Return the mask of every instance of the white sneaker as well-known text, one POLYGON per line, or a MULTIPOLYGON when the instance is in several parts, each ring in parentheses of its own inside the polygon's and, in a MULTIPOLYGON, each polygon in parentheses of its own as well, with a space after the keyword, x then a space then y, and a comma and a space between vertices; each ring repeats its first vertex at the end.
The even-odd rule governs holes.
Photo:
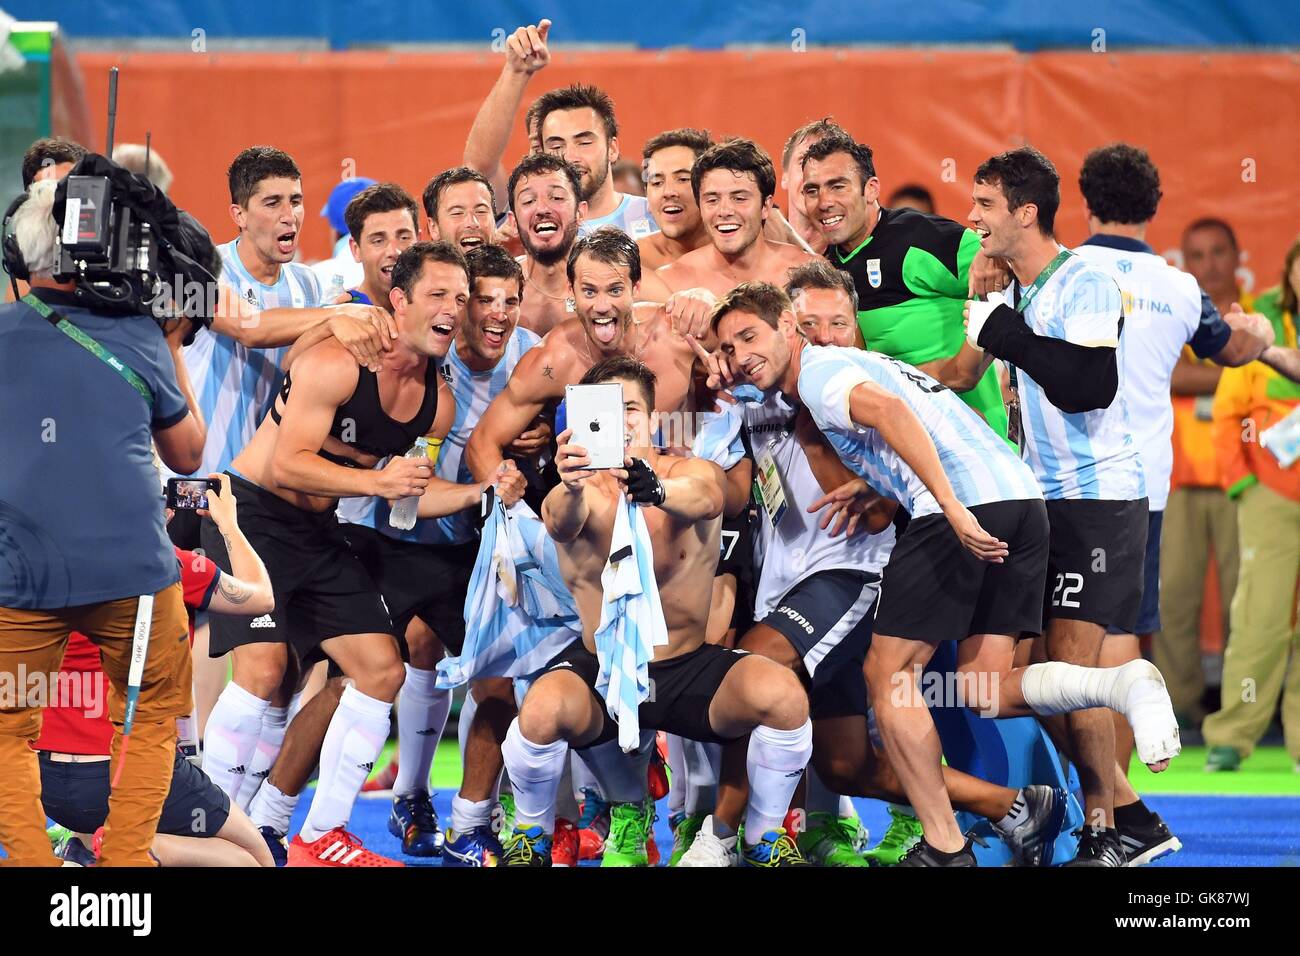
POLYGON ((716 836, 713 832, 712 815, 706 817, 689 849, 684 853, 678 863, 678 867, 697 867, 706 868, 729 867, 737 865, 736 850, 737 840, 735 836, 723 839, 716 836))
POLYGON ((1132 728, 1139 759, 1156 773, 1167 767, 1169 760, 1180 753, 1181 745, 1178 725, 1164 679, 1155 665, 1148 661, 1139 659, 1122 665, 1118 687, 1125 701, 1124 714, 1132 728))

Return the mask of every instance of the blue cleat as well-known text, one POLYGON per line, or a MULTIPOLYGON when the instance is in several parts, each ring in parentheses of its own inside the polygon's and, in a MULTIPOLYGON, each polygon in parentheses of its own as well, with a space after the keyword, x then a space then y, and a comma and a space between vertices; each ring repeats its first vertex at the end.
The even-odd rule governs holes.
POLYGON ((503 854, 502 846, 492 831, 491 826, 479 826, 471 829, 462 834, 458 834, 453 830, 447 830, 442 857, 442 867, 495 867, 500 865, 503 854))
POLYGON ((782 827, 764 832, 758 843, 751 845, 743 841, 740 862, 741 867, 771 868, 809 865, 800 852, 796 843, 782 827))
POLYGON ((535 825, 527 828, 515 827, 504 846, 504 857, 501 865, 508 867, 551 867, 551 862, 552 837, 545 833, 540 826, 535 825))
POLYGON ((416 791, 409 795, 395 797, 388 824, 389 833, 401 840, 403 853, 417 857, 433 857, 442 855, 446 838, 438 825, 438 820, 428 794, 422 791, 416 791))

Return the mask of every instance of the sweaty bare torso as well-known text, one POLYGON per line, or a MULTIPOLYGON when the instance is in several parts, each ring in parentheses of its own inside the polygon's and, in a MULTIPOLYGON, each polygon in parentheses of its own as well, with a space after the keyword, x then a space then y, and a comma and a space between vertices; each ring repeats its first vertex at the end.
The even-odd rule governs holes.
POLYGON ((528 275, 532 267, 526 255, 519 260, 525 272, 524 294, 520 306, 519 324, 540 336, 545 336, 555 327, 567 319, 575 318, 572 293, 567 282, 556 288, 542 286, 540 275, 535 277, 528 275))
POLYGON ((725 260, 711 244, 686 254, 676 261, 658 269, 656 273, 673 292, 703 286, 718 296, 724 295, 744 281, 765 281, 783 287, 791 268, 816 258, 797 246, 761 239, 763 250, 757 262, 748 268, 742 268, 725 260))
MULTIPOLYGON (((687 654, 702 644, 711 603, 714 571, 720 552, 721 517, 689 523, 680 522, 656 507, 642 508, 649 529, 654 557, 654 572, 670 643, 655 649, 655 661, 687 654)), ((584 646, 595 653, 594 635, 600 623, 603 594, 601 575, 608 561, 615 517, 621 498, 617 482, 603 472, 590 480, 589 515, 583 530, 573 542, 556 545, 561 571, 576 601, 582 623, 584 646)), ((661 477, 668 477, 685 459, 660 455, 655 467, 661 477)))

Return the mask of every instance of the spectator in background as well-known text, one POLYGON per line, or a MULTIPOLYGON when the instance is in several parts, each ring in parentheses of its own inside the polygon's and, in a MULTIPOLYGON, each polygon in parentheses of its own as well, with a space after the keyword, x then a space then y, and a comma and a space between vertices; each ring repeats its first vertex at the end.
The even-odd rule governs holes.
MULTIPOLYGON (((1225 641, 1229 632, 1229 609, 1237 583, 1238 553, 1236 504, 1223 494, 1211 425, 1213 398, 1223 369, 1209 359, 1199 359, 1187 346, 1174 369, 1171 384, 1174 414, 1173 467, 1163 533, 1166 542, 1161 555, 1161 630, 1154 639, 1153 657, 1166 679, 1181 727, 1198 727, 1207 713, 1202 700, 1206 682, 1200 659, 1200 631, 1206 576, 1210 559, 1215 562, 1221 613, 1221 633, 1225 641)), ((1235 274, 1239 259, 1237 241, 1229 223, 1208 217, 1191 223, 1184 231, 1181 245, 1184 264, 1222 316, 1236 303, 1248 312, 1255 311, 1252 294, 1238 287, 1235 274)))
POLYGON ((112 159, 130 171, 146 177, 165 193, 168 193, 174 180, 173 174, 165 160, 156 150, 141 144, 123 143, 114 148, 112 159))
MULTIPOLYGON (((361 264, 352 254, 349 243, 350 235, 345 215, 348 204, 359 192, 375 184, 375 180, 368 177, 351 177, 341 181, 334 186, 327 201, 319 214, 330 223, 332 250, 331 258, 313 264, 311 268, 317 276, 321 290, 326 293, 332 290, 338 292, 359 287, 364 280, 364 271, 361 264)), ((323 304, 329 304, 332 300, 328 295, 323 304)))
MULTIPOLYGON (((1286 466, 1259 440, 1271 428, 1300 408, 1300 387, 1260 361, 1240 368, 1224 370, 1216 390, 1213 408, 1213 431, 1222 485, 1236 502, 1241 561, 1237 589, 1230 608, 1230 630, 1224 657, 1221 709, 1207 718, 1202 728, 1208 748, 1206 770, 1236 770, 1270 725, 1280 696, 1286 748, 1300 772, 1300 646, 1293 628, 1300 557, 1300 461, 1286 466)), ((1297 298, 1300 293, 1300 239, 1287 252, 1279 287, 1259 295, 1254 306, 1272 320, 1278 347, 1295 350, 1297 298)))
POLYGON ((625 159, 621 159, 613 165, 614 189, 625 194, 644 197, 646 193, 645 183, 643 177, 642 168, 632 161, 625 159))
POLYGON ((914 183, 909 183, 898 187, 890 195, 886 204, 887 208, 911 208, 930 215, 936 214, 936 206, 931 192, 924 186, 914 183))

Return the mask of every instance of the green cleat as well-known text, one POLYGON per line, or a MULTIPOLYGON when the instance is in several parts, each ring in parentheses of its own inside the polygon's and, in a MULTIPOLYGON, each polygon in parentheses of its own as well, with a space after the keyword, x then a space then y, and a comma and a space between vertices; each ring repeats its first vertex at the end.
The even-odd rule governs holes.
POLYGON ((892 818, 892 822, 878 845, 862 854, 870 865, 885 866, 895 866, 922 838, 922 827, 917 817, 889 805, 888 811, 892 818))
POLYGON ((707 817, 707 814, 694 814, 683 818, 673 830, 674 847, 668 863, 669 868, 678 866, 682 856, 688 851, 700 830, 703 823, 707 817))
POLYGON ((1236 749, 1230 746, 1212 746, 1208 749, 1205 767, 1205 772, 1238 771, 1241 764, 1241 755, 1236 749))
POLYGON ((510 793, 500 793, 496 806, 492 809, 491 826, 494 833, 499 834, 509 835, 514 831, 516 818, 514 796, 510 793))
POLYGON ((861 854, 859 847, 862 845, 858 838, 862 830, 859 818, 840 818, 835 813, 815 812, 807 816, 808 827, 797 839, 798 848, 810 864, 832 867, 867 867, 871 865, 861 854))
POLYGON ((72 831, 55 823, 47 829, 47 835, 51 843, 51 846, 57 854, 61 848, 72 835, 72 831))
POLYGON ((649 830, 649 818, 644 803, 612 803, 610 807, 610 828, 601 862, 601 867, 649 867, 647 840, 649 830))
POLYGON ((765 832, 759 842, 753 845, 743 844, 740 859, 740 866, 768 868, 798 866, 808 866, 808 862, 802 855, 794 839, 789 836, 783 827, 765 832))
POLYGON ((501 866, 510 867, 551 867, 551 837, 543 831, 539 825, 526 828, 515 828, 504 843, 501 866))

